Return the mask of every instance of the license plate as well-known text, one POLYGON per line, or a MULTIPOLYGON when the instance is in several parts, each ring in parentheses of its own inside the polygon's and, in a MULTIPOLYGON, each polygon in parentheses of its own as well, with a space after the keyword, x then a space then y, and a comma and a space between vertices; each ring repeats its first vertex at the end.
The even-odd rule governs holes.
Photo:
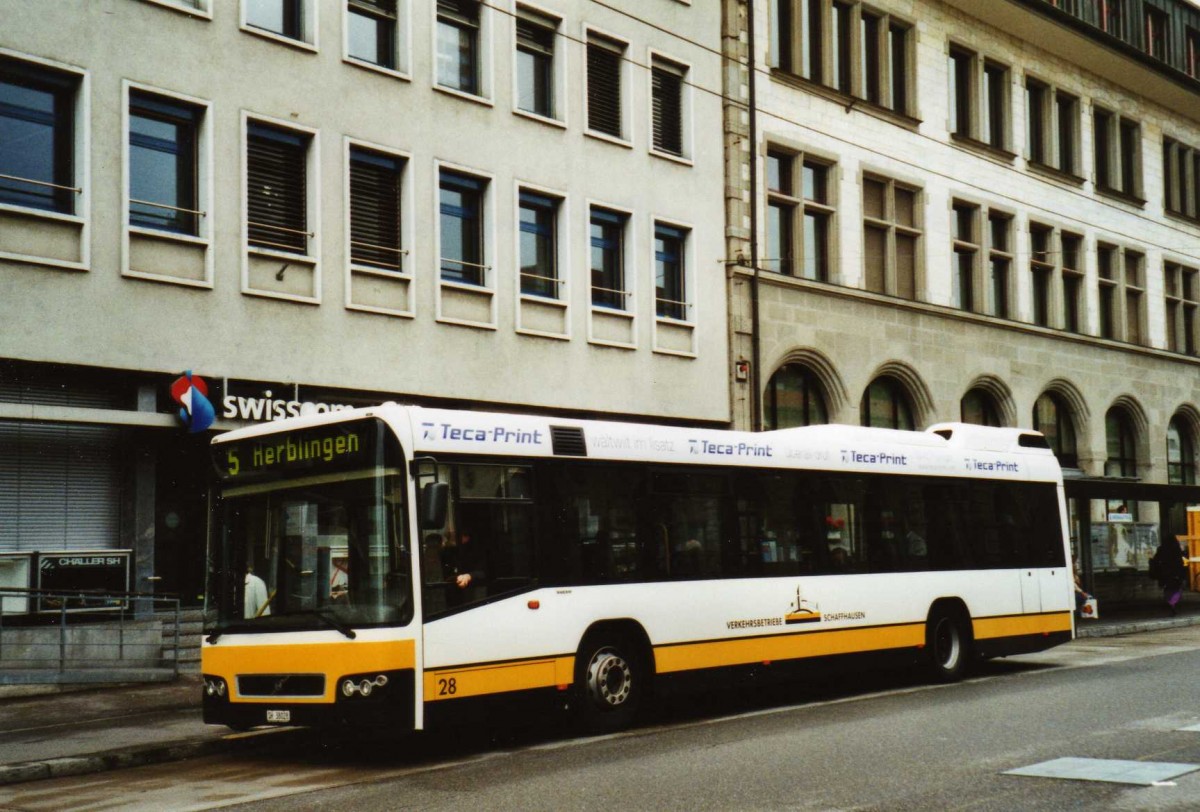
POLYGON ((266 710, 266 721, 269 723, 289 723, 291 719, 290 710, 266 710))

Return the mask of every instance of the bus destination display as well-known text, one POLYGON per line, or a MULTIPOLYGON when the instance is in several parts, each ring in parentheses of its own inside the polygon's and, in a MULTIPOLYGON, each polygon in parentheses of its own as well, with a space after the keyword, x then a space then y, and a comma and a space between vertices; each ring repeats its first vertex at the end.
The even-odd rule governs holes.
POLYGON ((375 457, 377 427, 373 421, 361 421, 272 434, 214 446, 214 462, 219 476, 225 480, 246 479, 268 474, 291 473, 309 470, 341 470, 368 465, 375 457))

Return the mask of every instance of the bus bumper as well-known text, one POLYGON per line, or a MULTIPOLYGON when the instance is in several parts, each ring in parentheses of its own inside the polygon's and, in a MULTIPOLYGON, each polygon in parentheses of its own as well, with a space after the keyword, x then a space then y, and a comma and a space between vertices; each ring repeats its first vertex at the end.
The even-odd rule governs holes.
POLYGON ((254 696, 249 698, 234 695, 238 687, 228 685, 222 678, 207 674, 203 675, 202 702, 203 722, 222 725, 241 730, 259 726, 306 726, 325 727, 337 725, 383 728, 391 730, 410 730, 414 729, 415 685, 415 672, 410 669, 348 675, 337 677, 333 702, 306 700, 289 697, 254 696))

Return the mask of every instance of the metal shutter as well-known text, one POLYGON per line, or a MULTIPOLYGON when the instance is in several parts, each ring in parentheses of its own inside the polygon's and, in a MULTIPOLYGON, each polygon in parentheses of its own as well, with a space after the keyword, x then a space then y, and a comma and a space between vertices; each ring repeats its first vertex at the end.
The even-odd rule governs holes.
POLYGON ((653 141, 655 149, 675 155, 682 155, 682 77, 676 73, 655 65, 652 69, 652 119, 653 141))
POLYGON ((250 123, 247 135, 247 196, 248 240, 251 245, 303 254, 307 253, 306 155, 309 141, 308 136, 258 124, 250 123))
POLYGON ((351 255, 354 262, 394 270, 401 271, 400 194, 400 176, 402 161, 397 158, 361 150, 352 150, 350 158, 350 203, 351 255))
POLYGON ((617 137, 622 137, 621 120, 621 52, 616 45, 611 45, 591 39, 587 47, 587 100, 588 104, 587 125, 590 129, 617 137))
POLYGON ((120 546, 121 485, 118 429, 103 426, 26 423, 0 421, 0 552, 66 549, 110 549, 120 546))

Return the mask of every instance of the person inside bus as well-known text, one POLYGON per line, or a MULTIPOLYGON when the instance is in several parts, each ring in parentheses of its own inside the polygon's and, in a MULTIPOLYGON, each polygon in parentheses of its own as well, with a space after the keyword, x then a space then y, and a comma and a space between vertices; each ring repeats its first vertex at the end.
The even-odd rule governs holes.
POLYGON ((447 606, 459 606, 481 595, 481 589, 486 576, 483 564, 482 547, 468 533, 448 530, 442 540, 440 550, 441 564, 446 585, 447 606))
POLYGON ((251 619, 263 616, 270 615, 270 595, 263 579, 256 575, 253 570, 253 565, 248 564, 244 585, 244 596, 243 613, 244 619, 251 619))

